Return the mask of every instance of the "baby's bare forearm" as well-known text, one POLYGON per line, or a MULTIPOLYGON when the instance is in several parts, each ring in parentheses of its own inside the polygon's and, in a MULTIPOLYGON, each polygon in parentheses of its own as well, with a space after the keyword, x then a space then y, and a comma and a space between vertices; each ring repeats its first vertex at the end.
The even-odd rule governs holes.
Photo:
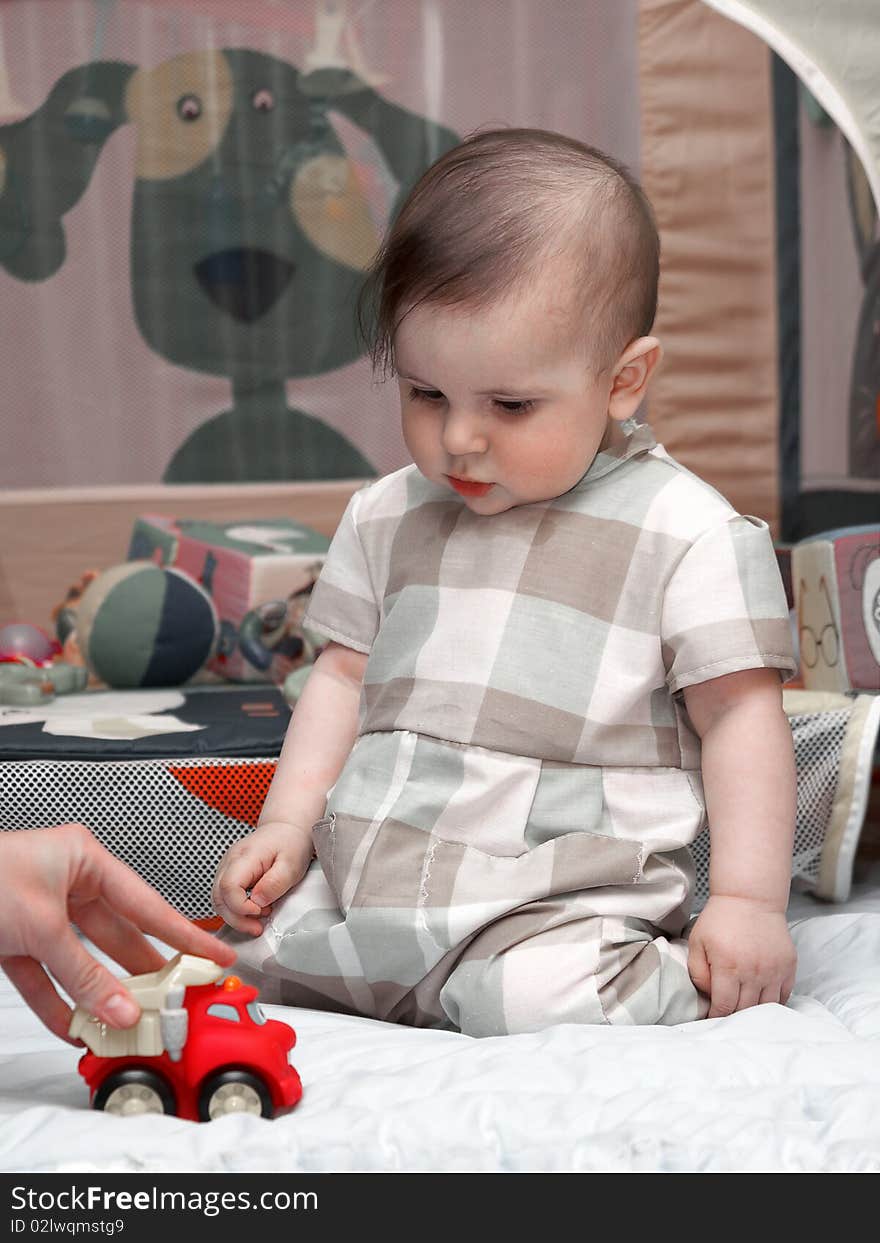
POLYGON ((781 704, 764 695, 742 701, 720 716, 702 736, 702 769, 711 837, 710 893, 747 898, 776 911, 785 911, 788 902, 796 802, 796 777, 791 730, 781 704))
POLYGON ((324 815, 328 791, 336 781, 356 739, 360 690, 367 657, 331 643, 317 660, 293 713, 277 768, 260 816, 259 825, 284 824, 310 834, 311 826, 324 815))

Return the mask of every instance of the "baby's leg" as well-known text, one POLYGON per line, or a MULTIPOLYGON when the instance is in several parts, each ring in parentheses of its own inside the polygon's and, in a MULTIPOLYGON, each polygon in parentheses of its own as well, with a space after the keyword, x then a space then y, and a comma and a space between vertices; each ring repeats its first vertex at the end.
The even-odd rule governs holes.
POLYGON ((554 922, 559 904, 533 903, 495 922, 470 943, 440 992, 440 1002, 453 1024, 468 1035, 483 1036, 537 1031, 557 1023, 600 1024, 676 1024, 705 1017, 709 1003, 694 987, 687 969, 687 944, 684 939, 667 937, 647 921, 630 918, 585 915, 554 922))

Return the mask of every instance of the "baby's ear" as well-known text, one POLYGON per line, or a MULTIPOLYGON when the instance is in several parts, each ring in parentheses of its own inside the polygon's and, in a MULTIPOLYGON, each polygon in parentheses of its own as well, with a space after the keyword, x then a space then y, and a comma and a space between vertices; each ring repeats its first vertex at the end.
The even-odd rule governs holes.
POLYGON ((121 62, 94 62, 68 71, 55 85, 43 105, 30 116, 0 127, 0 265, 20 280, 44 280, 60 269, 66 254, 62 218, 84 193, 106 139, 127 119, 124 103, 125 87, 135 68, 121 62))
POLYGON ((619 421, 624 421, 635 413, 645 396, 648 384, 662 357, 662 346, 657 338, 648 336, 635 339, 622 353, 612 370, 612 383, 609 399, 608 416, 619 421))

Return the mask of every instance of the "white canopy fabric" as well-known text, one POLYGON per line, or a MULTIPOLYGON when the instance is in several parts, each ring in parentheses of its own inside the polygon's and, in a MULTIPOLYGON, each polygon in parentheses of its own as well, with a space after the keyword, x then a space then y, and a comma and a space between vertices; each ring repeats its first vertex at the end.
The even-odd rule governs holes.
POLYGON ((861 160, 876 203, 880 211, 880 0, 704 0, 710 7, 758 35, 786 61, 844 133, 861 160))

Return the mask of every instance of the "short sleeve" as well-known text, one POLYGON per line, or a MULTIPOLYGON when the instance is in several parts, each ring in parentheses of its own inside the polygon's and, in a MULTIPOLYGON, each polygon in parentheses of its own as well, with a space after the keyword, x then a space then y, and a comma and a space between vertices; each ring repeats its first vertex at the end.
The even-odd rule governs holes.
POLYGON ((753 517, 736 515, 701 535, 688 549, 673 572, 665 592, 661 620, 661 640, 668 687, 673 694, 689 686, 744 669, 763 667, 777 668, 785 681, 796 671, 786 597, 767 523, 753 517))
POLYGON ((370 651, 378 629, 379 611, 367 558, 358 531, 358 513, 363 495, 363 491, 352 495, 329 547, 321 573, 313 589, 303 624, 330 639, 364 653, 370 651))

